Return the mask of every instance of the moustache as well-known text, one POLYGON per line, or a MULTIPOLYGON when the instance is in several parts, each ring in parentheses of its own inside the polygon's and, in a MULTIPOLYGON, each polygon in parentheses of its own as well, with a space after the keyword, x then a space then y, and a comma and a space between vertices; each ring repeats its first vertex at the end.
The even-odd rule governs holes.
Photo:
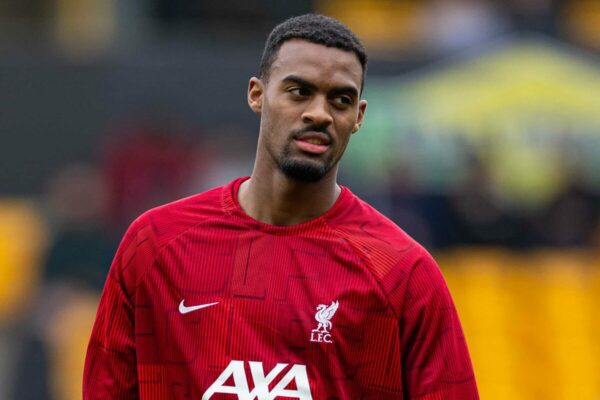
POLYGON ((325 134, 328 138, 330 142, 334 142, 332 136, 327 129, 327 127, 323 125, 310 125, 304 128, 292 131, 292 137, 293 139, 297 139, 302 136, 302 134, 309 132, 319 132, 325 134))

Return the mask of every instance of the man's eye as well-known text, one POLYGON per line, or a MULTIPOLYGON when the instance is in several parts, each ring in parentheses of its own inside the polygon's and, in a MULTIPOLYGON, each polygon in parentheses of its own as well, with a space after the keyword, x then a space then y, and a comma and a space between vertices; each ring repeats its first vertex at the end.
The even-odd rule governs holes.
POLYGON ((297 96, 308 96, 310 93, 311 92, 307 89, 299 87, 295 87, 288 90, 288 92, 293 94, 297 96))
POLYGON ((334 98, 334 102, 341 105, 349 105, 353 104, 353 99, 349 96, 338 96, 334 98))

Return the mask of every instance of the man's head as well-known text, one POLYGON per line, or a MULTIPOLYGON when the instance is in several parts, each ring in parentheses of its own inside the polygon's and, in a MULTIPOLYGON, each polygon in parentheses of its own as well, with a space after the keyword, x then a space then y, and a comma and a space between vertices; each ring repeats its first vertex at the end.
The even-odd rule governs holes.
POLYGON ((294 39, 300 39, 313 43, 352 52, 357 56, 363 70, 361 84, 361 93, 367 66, 367 56, 364 47, 356 35, 346 26, 340 22, 332 18, 316 14, 307 14, 290 18, 276 26, 271 32, 266 41, 261 60, 259 75, 261 79, 266 82, 269 78, 271 66, 276 58, 280 48, 284 42, 294 39))
POLYGON ((260 130, 255 173, 266 174, 281 172, 288 178, 298 181, 313 182, 328 177, 335 180, 338 164, 352 134, 360 128, 367 102, 360 99, 366 63, 366 56, 361 44, 353 33, 341 23, 330 18, 316 15, 306 15, 287 20, 275 28, 268 38, 261 66, 261 78, 250 78, 248 90, 248 101, 251 109, 261 116, 260 130))

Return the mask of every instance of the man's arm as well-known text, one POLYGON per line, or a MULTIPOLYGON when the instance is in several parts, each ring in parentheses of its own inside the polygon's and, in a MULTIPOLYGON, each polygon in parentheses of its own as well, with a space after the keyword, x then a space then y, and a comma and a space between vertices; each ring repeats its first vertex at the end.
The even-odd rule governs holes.
POLYGON ((138 399, 135 347, 134 338, 133 309, 131 302, 126 296, 119 282, 109 273, 101 299, 92 333, 88 347, 84 370, 83 393, 83 400, 102 399, 138 399))
POLYGON ((135 324, 134 320, 135 306, 133 301, 135 288, 142 264, 151 264, 153 256, 150 226, 140 217, 129 228, 120 245, 110 269, 102 295, 88 347, 84 370, 83 387, 83 400, 129 399, 139 399, 135 341, 135 324))
POLYGON ((479 398, 469 355, 459 318, 452 299, 440 270, 433 259, 427 254, 412 268, 405 294, 403 312, 401 316, 401 339, 403 382, 404 394, 407 399, 424 400, 474 400, 479 398))

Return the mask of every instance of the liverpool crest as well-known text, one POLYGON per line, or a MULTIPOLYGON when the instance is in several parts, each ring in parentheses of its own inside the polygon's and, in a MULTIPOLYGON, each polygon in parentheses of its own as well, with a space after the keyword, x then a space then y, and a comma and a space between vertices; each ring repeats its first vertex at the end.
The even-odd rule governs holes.
POLYGON ((316 307, 317 311, 315 315, 315 318, 318 323, 318 327, 311 331, 311 337, 310 341, 319 343, 323 342, 328 343, 332 343, 332 337, 330 331, 332 327, 332 323, 331 320, 336 312, 339 306, 339 301, 334 301, 328 306, 322 303, 316 307))

